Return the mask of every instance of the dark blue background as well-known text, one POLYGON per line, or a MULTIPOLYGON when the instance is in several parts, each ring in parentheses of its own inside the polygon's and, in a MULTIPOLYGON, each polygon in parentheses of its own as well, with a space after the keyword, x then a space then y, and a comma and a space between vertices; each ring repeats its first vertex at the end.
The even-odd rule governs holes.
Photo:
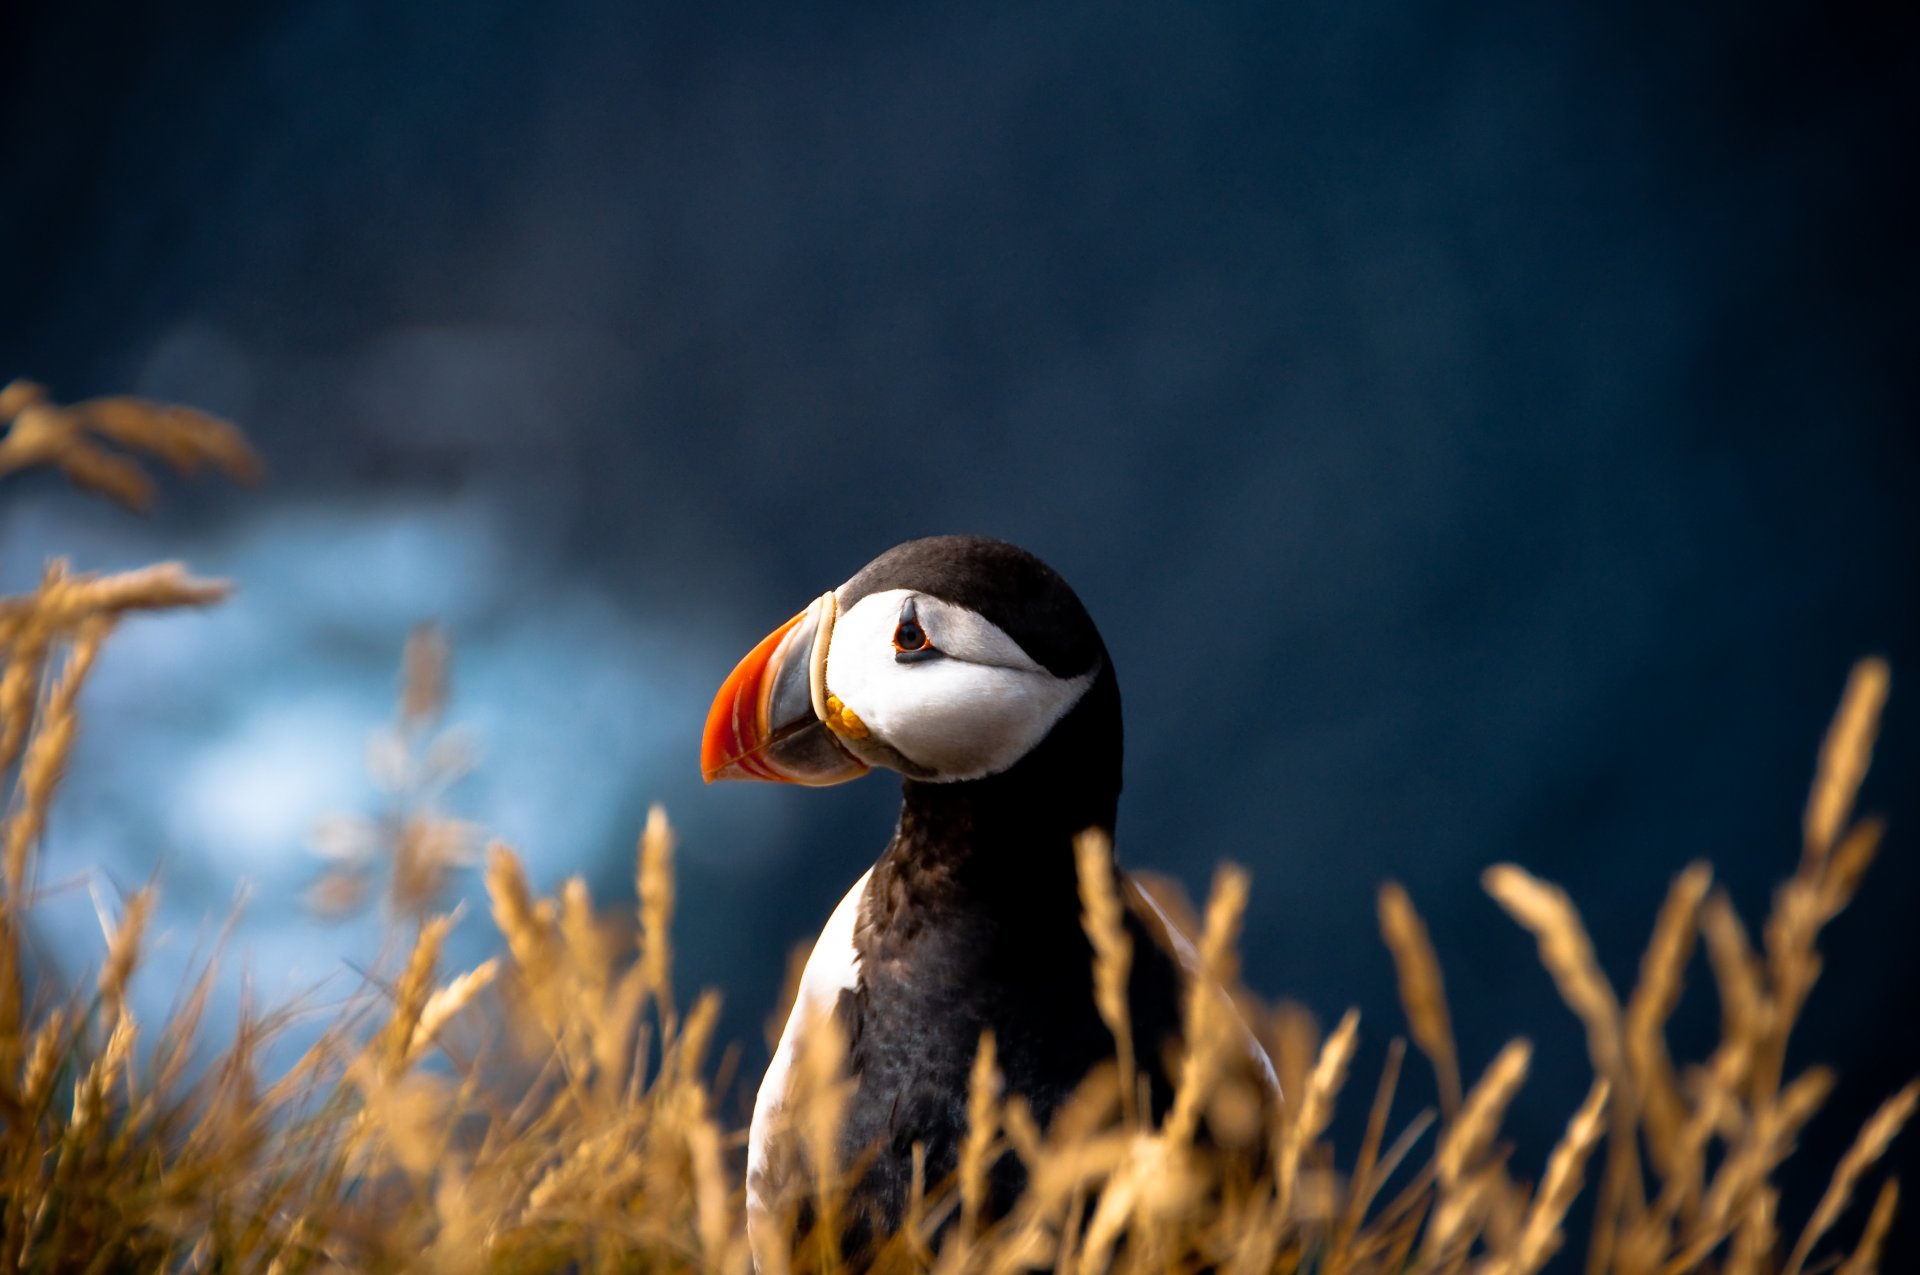
MULTIPOLYGON (((0 485, 0 583, 17 590, 53 551, 92 567, 177 555, 240 580, 231 615, 130 630, 105 667, 84 761, 48 863, 124 885, 161 860, 180 927, 255 879, 254 925, 334 967, 372 932, 292 922, 311 818, 357 800, 358 735, 378 722, 406 624, 442 614, 461 653, 460 704, 489 760, 450 804, 512 837, 544 885, 577 870, 617 897, 644 804, 663 796, 683 829, 682 981, 724 983, 751 1074, 787 947, 809 935, 888 833, 894 796, 882 780, 824 793, 700 788, 691 773, 706 696, 760 634, 897 539, 959 529, 1027 544, 1076 583, 1121 669, 1130 735, 1122 856, 1202 886, 1221 856, 1255 868, 1249 981, 1331 1017, 1358 1003, 1367 1037, 1350 1116, 1398 1022, 1372 891, 1389 874, 1409 884, 1443 954, 1468 1069, 1518 1031, 1540 1046, 1536 1076, 1511 1126, 1533 1167, 1584 1089, 1580 1038, 1522 937, 1477 890, 1481 866, 1510 858, 1570 888, 1624 990, 1669 876, 1704 855, 1755 924, 1791 862, 1816 743, 1856 655, 1890 655, 1896 687, 1868 803, 1894 822, 1866 897, 1840 921, 1797 1055, 1841 1068, 1782 1217, 1794 1229, 1861 1118, 1914 1072, 1917 590, 1914 161, 1920 61, 1913 11, 1897 4, 1494 6, 1358 3, 1173 7, 559 6, 424 2, 11 6, 0 23, 13 63, 0 82, 0 373, 37 376, 65 398, 137 389, 243 420, 276 471, 260 494, 174 486, 150 522, 83 504, 50 479, 0 485)), ((1677 1037, 1697 1057, 1716 1018, 1700 968, 1677 1037)))

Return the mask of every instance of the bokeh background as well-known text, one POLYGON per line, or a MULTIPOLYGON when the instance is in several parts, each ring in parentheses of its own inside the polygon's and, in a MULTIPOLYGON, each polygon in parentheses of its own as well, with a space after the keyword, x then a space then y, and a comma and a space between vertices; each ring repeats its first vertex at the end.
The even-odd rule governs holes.
MULTIPOLYGON (((1467 1067, 1525 1031, 1539 1062, 1510 1129, 1535 1165, 1584 1089, 1581 1039, 1522 936, 1478 890, 1480 867, 1512 859, 1569 887, 1625 987, 1670 875, 1706 855, 1752 920, 1791 865, 1817 741, 1856 655, 1890 656, 1895 690, 1867 800, 1894 828, 1867 895, 1838 924, 1797 1058, 1839 1067, 1839 1096, 1809 1131, 1790 1227, 1871 1106, 1917 1071, 1920 633, 1916 331, 1920 23, 1902 4, 1455 6, 1367 1, 1203 6, 530 5, 493 0, 140 4, 16 0, 1 12, 0 375, 33 375, 65 400, 125 390, 193 404, 244 422, 274 471, 260 491, 172 483, 146 519, 83 500, 49 477, 0 483, 0 592, 24 589, 54 552, 89 570, 177 557, 240 588, 213 613, 130 623, 101 663, 75 774, 47 843, 49 965, 76 972, 98 957, 93 908, 159 873, 166 933, 142 994, 160 1008, 238 896, 245 901, 221 974, 230 999, 350 991, 379 946, 378 914, 326 923, 303 911, 317 819, 379 809, 365 742, 389 717, 401 639, 416 620, 439 618, 456 644, 454 714, 482 758, 445 804, 521 849, 542 886, 582 872, 607 899, 630 897, 631 841, 651 800, 682 829, 680 981, 724 986, 743 1072, 757 1077, 784 962, 888 837, 897 794, 883 778, 824 792, 699 786, 697 738, 711 690, 763 632, 900 538, 955 529, 1006 536, 1050 559, 1089 603, 1122 672, 1129 738, 1121 853, 1200 889, 1223 856, 1254 868, 1248 981, 1327 1016, 1362 1007, 1364 1087, 1399 1021, 1372 893, 1388 875, 1408 884, 1443 954, 1467 1067)), ((1706 1042, 1717 1013, 1698 970, 1677 1036, 1706 1042)), ((466 959, 489 947, 484 908, 461 923, 466 959)))

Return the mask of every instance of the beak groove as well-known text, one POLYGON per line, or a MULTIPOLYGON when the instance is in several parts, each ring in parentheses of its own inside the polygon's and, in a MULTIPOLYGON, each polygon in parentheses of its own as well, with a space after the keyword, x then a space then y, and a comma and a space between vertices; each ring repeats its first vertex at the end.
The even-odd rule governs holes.
POLYGON ((826 655, 837 611, 836 595, 829 591, 766 637, 745 656, 723 682, 710 709, 702 739, 701 764, 705 781, 748 779, 822 786, 845 782, 867 772, 868 767, 847 751, 826 727, 826 655))

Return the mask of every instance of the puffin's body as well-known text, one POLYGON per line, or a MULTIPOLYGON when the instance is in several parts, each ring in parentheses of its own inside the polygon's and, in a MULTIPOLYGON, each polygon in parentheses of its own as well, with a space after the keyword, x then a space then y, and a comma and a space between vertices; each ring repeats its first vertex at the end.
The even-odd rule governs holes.
MULTIPOLYGON (((1112 835, 1121 780, 1122 733, 1118 681, 1097 630, 1067 583, 1032 555, 1007 543, 966 536, 912 540, 883 555, 763 642, 727 679, 709 720, 702 761, 708 778, 750 777, 812 783, 842 782, 877 764, 905 773, 900 821, 886 850, 835 909, 808 962, 795 1006, 756 1101, 749 1148, 749 1223, 756 1255, 789 1238, 773 1233, 809 1189, 783 1115, 805 1029, 823 1013, 837 1014, 848 1043, 847 1072, 855 1083, 842 1139, 841 1162, 859 1168, 848 1198, 848 1252, 899 1227, 909 1198, 914 1144, 921 1144, 929 1189, 953 1173, 967 1126, 968 1076, 983 1033, 993 1032, 1006 1091, 1023 1096, 1042 1125, 1093 1069, 1114 1056, 1114 1040, 1094 1006, 1091 947, 1083 929, 1073 839, 1088 828, 1112 835)), ((1129 1011, 1138 1062, 1156 1117, 1173 1094, 1166 1066, 1179 1032, 1181 991, 1192 951, 1146 895, 1114 869, 1132 941, 1129 1011)), ((989 1213, 1005 1212, 1022 1183, 1017 1159, 1007 1155, 991 1171, 989 1213)), ((1262 1083, 1274 1090, 1271 1065, 1247 1037, 1262 1083)))

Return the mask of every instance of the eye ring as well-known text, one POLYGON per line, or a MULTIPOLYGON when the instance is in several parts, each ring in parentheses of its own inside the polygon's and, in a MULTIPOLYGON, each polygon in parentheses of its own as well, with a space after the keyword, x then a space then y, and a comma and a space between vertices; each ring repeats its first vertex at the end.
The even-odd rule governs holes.
POLYGON ((925 630, 918 621, 915 603, 911 598, 903 606, 892 639, 896 662, 909 663, 938 657, 941 653, 932 644, 925 630))

